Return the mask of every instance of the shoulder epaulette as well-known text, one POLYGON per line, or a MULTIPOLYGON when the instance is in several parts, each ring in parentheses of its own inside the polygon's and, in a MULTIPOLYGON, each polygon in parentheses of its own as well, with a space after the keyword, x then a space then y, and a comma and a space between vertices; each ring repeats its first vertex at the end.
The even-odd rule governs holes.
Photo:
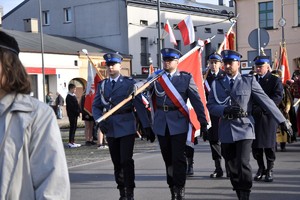
POLYGON ((191 75, 190 74, 190 73, 185 71, 181 71, 178 73, 183 74, 191 75))
POLYGON ((243 77, 253 77, 253 75, 251 74, 242 74, 243 77))

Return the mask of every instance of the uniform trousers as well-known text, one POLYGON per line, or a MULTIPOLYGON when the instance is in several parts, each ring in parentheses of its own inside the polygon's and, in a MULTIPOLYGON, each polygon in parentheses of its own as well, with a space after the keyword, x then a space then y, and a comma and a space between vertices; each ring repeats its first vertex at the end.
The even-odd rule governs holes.
POLYGON ((168 128, 167 126, 165 136, 163 136, 157 135, 163 159, 165 163, 167 178, 167 182, 170 188, 174 186, 178 187, 180 188, 185 186, 186 176, 186 164, 185 149, 186 145, 187 133, 185 133, 174 135, 170 135, 170 133, 168 128))
MULTIPOLYGON (((262 164, 264 163, 263 158, 263 154, 265 151, 265 155, 267 163, 273 163, 275 161, 276 157, 275 152, 275 148, 254 148, 253 147, 252 152, 254 159, 258 161, 258 163, 262 163, 262 164)), ((259 167, 261 167, 260 165, 259 167)))
POLYGON ((78 117, 76 116, 77 117, 73 116, 68 116, 70 126, 69 133, 69 143, 74 143, 75 139, 75 134, 77 127, 77 123, 78 117))
POLYGON ((221 146, 219 141, 209 141, 210 146, 212 154, 212 159, 215 160, 220 160, 222 158, 221 151, 221 146))
POLYGON ((221 143, 222 154, 224 158, 228 165, 228 169, 230 173, 230 179, 234 190, 239 190, 250 191, 252 187, 252 169, 250 165, 250 160, 251 148, 253 140, 251 139, 245 139, 247 140, 243 140, 237 141, 233 143, 221 143))
POLYGON ((121 189, 125 187, 130 188, 134 188, 135 186, 135 181, 134 183, 135 177, 134 166, 133 153, 135 138, 135 134, 131 134, 131 135, 124 136, 119 138, 108 137, 106 138, 108 143, 110 153, 111 157, 114 167, 114 172, 115 180, 118 186, 118 189, 121 189))

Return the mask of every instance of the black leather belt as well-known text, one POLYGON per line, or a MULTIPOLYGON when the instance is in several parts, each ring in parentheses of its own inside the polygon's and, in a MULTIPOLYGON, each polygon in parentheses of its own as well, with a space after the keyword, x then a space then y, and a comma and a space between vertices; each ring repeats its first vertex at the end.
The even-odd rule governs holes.
POLYGON ((130 113, 134 111, 130 108, 131 109, 118 110, 111 115, 123 114, 130 113))
POLYGON ((242 113, 231 115, 233 114, 231 114, 223 116, 223 119, 230 119, 228 120, 232 119, 241 118, 249 116, 250 115, 246 112, 242 113))
POLYGON ((165 105, 161 106, 157 106, 157 110, 158 109, 162 110, 166 112, 169 111, 173 111, 178 110, 178 107, 174 106, 170 106, 165 105))

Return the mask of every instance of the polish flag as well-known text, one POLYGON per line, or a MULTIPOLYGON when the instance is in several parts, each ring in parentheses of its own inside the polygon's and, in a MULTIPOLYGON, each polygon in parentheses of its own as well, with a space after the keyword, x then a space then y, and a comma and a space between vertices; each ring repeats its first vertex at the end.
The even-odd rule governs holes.
POLYGON ((289 68, 287 53, 286 48, 285 46, 282 46, 281 49, 282 50, 281 55, 281 60, 280 65, 281 63, 282 77, 282 82, 285 83, 286 83, 286 81, 291 79, 289 68))
POLYGON ((92 104, 95 96, 95 92, 97 87, 98 81, 99 83, 101 79, 98 74, 96 70, 97 70, 96 68, 91 65, 93 64, 89 62, 88 65, 88 77, 87 82, 86 93, 84 105, 84 110, 90 114, 91 116, 92 114, 92 104))
POLYGON ((172 29, 170 25, 168 20, 167 19, 165 26, 164 25, 164 30, 168 33, 169 33, 170 38, 170 42, 177 46, 177 43, 172 29))
MULTIPOLYGON (((208 110, 206 106, 206 98, 203 83, 202 71, 201 58, 202 53, 202 49, 198 50, 191 54, 179 63, 178 68, 181 71, 185 71, 191 73, 197 86, 199 95, 203 104, 207 122, 210 122, 210 119, 208 110)), ((189 130, 187 141, 187 145, 192 146, 190 144, 194 142, 195 137, 200 135, 200 125, 198 121, 197 116, 194 110, 189 102, 188 103, 190 121, 193 125, 195 129, 195 130, 192 131, 192 134, 189 130)), ((205 42, 205 41, 201 41, 204 46, 205 42)))
POLYGON ((185 19, 178 23, 178 25, 177 25, 181 33, 184 43, 184 45, 188 45, 194 42, 195 40, 195 35, 193 23, 191 17, 192 16, 187 16, 185 19))

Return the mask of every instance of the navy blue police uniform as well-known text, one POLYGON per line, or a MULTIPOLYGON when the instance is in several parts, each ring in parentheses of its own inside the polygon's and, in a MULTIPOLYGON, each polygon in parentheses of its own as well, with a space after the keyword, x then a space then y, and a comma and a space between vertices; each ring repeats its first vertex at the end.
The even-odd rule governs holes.
MULTIPOLYGON (((215 165, 215 171, 209 176, 212 178, 222 177, 223 175, 223 171, 221 165, 221 161, 222 157, 221 152, 221 147, 218 134, 219 124, 218 126, 219 121, 219 117, 211 115, 210 114, 211 124, 212 126, 209 128, 208 133, 206 138, 209 142, 211 150, 212 156, 213 161, 214 159, 215 165)), ((219 69, 218 73, 214 73, 209 70, 209 71, 206 77, 206 80, 210 88, 211 88, 212 83, 215 79, 219 78, 218 79, 222 78, 226 75, 224 71, 225 70, 219 69)), ((215 61, 222 62, 222 56, 215 52, 213 54, 209 55, 208 60, 211 61, 215 61)), ((206 91, 206 95, 208 98, 209 92, 210 91, 206 91)), ((227 176, 229 176, 229 173, 227 173, 227 176)))
MULTIPOLYGON (((266 175, 265 180, 267 182, 273 181, 273 176, 272 171, 276 157, 275 153, 276 135, 278 123, 275 119, 271 117, 271 114, 267 112, 264 108, 254 103, 253 115, 255 122, 255 134, 256 138, 253 142, 252 149, 253 156, 257 163, 259 168, 254 180, 258 181, 262 179, 263 175, 266 175), (265 167, 263 155, 265 153, 267 168, 265 167)), ((273 102, 278 106, 282 100, 283 96, 283 85, 281 79, 268 71, 268 72, 261 77, 258 75, 256 75, 256 79, 258 80, 260 85, 264 91, 273 102)), ((257 56, 254 61, 256 66, 261 66, 265 64, 270 64, 269 56, 257 56)))
MULTIPOLYGON (((100 128, 105 132, 112 161, 114 165, 114 173, 117 186, 120 191, 120 199, 126 198, 127 199, 133 199, 133 189, 135 186, 135 178, 134 167, 133 152, 136 130, 136 121, 134 111, 134 107, 143 127, 149 129, 150 123, 145 106, 142 102, 141 95, 137 95, 135 98, 124 105, 118 110, 102 122, 100 122, 100 128)), ((114 84, 108 77, 98 83, 98 86, 92 107, 93 115, 96 121, 105 113, 128 97, 133 91, 135 82, 132 78, 120 75, 114 84)), ((121 55, 114 53, 108 53, 103 56, 107 63, 121 63, 122 59, 123 59, 121 55)))
MULTIPOLYGON (((221 144, 222 154, 228 165, 230 173, 230 180, 234 190, 235 190, 239 199, 249 199, 250 191, 252 187, 252 170, 249 162, 253 138, 255 140, 254 125, 254 119, 251 114, 254 101, 262 107, 266 109, 276 121, 277 123, 281 123, 281 127, 286 127, 286 120, 276 105, 265 93, 255 78, 251 75, 242 75, 238 73, 231 88, 228 76, 215 80, 212 84, 211 91, 209 95, 207 106, 211 115, 217 116, 220 118, 219 125, 219 137, 221 144)), ((224 63, 232 62, 236 61, 240 62, 241 55, 237 52, 229 50, 225 50, 221 53, 224 63)))
MULTIPOLYGON (((157 136, 160 146, 163 159, 165 163, 167 178, 167 182, 171 191, 172 199, 175 199, 174 195, 178 197, 184 198, 184 189, 186 178, 186 159, 184 154, 186 145, 189 120, 183 115, 165 92, 162 86, 156 81, 152 86, 151 90, 155 90, 153 92, 156 109, 154 114, 153 131, 157 136)), ((189 99, 197 115, 198 120, 201 124, 203 128, 203 131, 205 131, 207 123, 204 111, 204 107, 200 99, 197 88, 192 75, 186 72, 176 70, 173 74, 171 74, 170 80, 172 84, 179 93, 186 104, 188 98, 189 99)), ((181 55, 181 52, 175 49, 165 48, 160 51, 164 60, 171 61, 175 59, 179 59, 181 55)))

